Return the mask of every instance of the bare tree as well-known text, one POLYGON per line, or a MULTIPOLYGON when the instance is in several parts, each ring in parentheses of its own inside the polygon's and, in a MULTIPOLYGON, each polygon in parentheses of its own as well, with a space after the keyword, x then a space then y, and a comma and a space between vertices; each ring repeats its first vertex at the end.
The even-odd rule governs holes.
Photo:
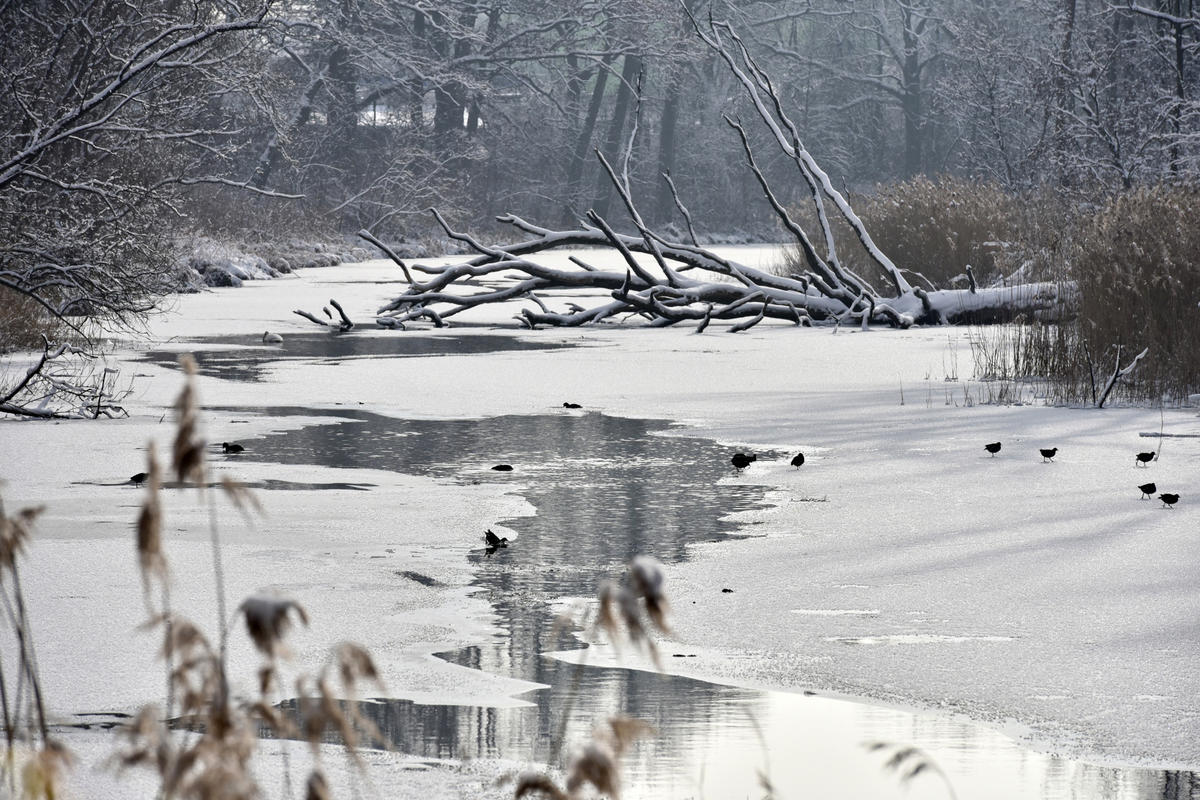
POLYGON ((246 34, 262 25, 269 6, 261 2, 204 2, 177 9, 175 4, 48 0, 36 3, 0 3, 0 80, 5 85, 0 117, 0 286, 33 298, 47 312, 83 334, 87 325, 133 325, 169 287, 162 270, 163 241, 156 222, 178 211, 181 194, 188 185, 238 183, 221 169, 234 140, 231 105, 236 103, 217 74, 232 68, 247 44, 246 34))
POLYGON ((984 2, 962 10, 952 23, 956 44, 943 82, 947 108, 960 133, 961 166, 973 172, 992 175, 1011 187, 1025 188, 1045 183, 1084 195, 1129 188, 1136 184, 1196 175, 1198 158, 1196 131, 1200 116, 1195 98, 1200 80, 1200 24, 1185 0, 1166 0, 1152 5, 1121 2, 1081 3, 1076 0, 1033 0, 1015 9, 1010 3, 984 2))
POLYGON ((955 4, 946 0, 882 0, 878 2, 850 4, 834 2, 809 2, 789 10, 788 5, 754 24, 761 37, 772 42, 772 51, 784 63, 822 79, 830 102, 840 105, 842 121, 853 106, 872 105, 885 111, 897 110, 902 134, 900 152, 901 176, 910 177, 921 172, 927 163, 930 83, 934 66, 942 59, 953 40, 945 18, 955 4))
MULTIPOLYGON (((240 135, 233 118, 245 116, 245 97, 235 91, 238 70, 254 44, 248 34, 263 27, 270 5, 266 0, 135 4, 114 0, 44 0, 34 3, 0 1, 0 82, 5 88, 0 100, 0 294, 15 293, 31 298, 48 318, 61 322, 85 339, 112 328, 135 328, 173 285, 167 272, 170 220, 182 218, 189 188, 203 185, 224 188, 241 184, 228 170, 240 135)), ((47 342, 36 370, 13 381, 0 381, 1 411, 63 414, 59 401, 71 396, 100 415, 107 404, 104 372, 89 378, 91 367, 81 364, 68 375, 61 370, 62 363, 80 357, 81 350, 47 342)))
POLYGON ((696 23, 695 32, 734 74, 778 150, 808 188, 821 231, 815 242, 773 192, 741 122, 726 116, 726 122, 738 137, 749 169, 770 206, 802 252, 807 269, 801 274, 778 276, 741 265, 694 244, 671 240, 647 226, 631 194, 627 159, 618 170, 599 150, 598 156, 637 233, 619 235, 601 213, 588 212, 589 225, 573 230, 548 230, 510 214, 500 218, 531 238, 506 246, 490 246, 465 233, 453 230, 438 211, 434 214, 448 235, 471 246, 480 255, 466 262, 440 267, 414 266, 429 279, 417 281, 402 260, 389 253, 404 269, 411 288, 381 309, 381 324, 395 325, 426 316, 440 326, 448 318, 480 304, 516 300, 531 300, 540 310, 523 309, 520 317, 526 324, 577 325, 596 323, 620 314, 635 314, 659 326, 694 320, 700 332, 714 319, 737 319, 731 330, 742 331, 769 317, 806 325, 811 319, 834 319, 867 325, 876 321, 905 328, 915 322, 948 322, 1056 309, 1066 300, 1059 285, 1037 284, 994 289, 928 291, 914 286, 877 246, 846 200, 803 145, 798 128, 785 111, 776 85, 728 23, 710 23, 707 30, 696 23), (854 233, 853 245, 864 248, 892 289, 890 295, 878 291, 864 278, 842 267, 829 215, 840 216, 854 233), (556 247, 602 245, 616 249, 624 259, 625 271, 601 270, 573 256, 574 269, 546 266, 530 256, 556 247), (561 311, 552 310, 540 294, 561 289, 601 289, 612 298, 588 309, 574 304, 561 311), (472 291, 482 276, 516 271, 521 277, 502 286, 472 291))

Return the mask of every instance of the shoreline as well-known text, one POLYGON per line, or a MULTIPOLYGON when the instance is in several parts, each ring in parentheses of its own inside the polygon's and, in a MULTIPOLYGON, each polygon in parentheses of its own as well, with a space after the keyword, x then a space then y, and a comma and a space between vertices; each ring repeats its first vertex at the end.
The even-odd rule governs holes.
MULTIPOLYGON (((740 520, 749 537, 692 547, 689 560, 667 569, 677 635, 720 654, 677 673, 704 666, 723 685, 768 684, 790 692, 835 685, 876 687, 887 696, 927 698, 917 705, 982 719, 1023 716, 1056 749, 1113 753, 1138 741, 1169 763, 1187 762, 1188 742, 1200 741, 1200 721, 1178 713, 1198 689, 1193 667, 1200 645, 1184 633, 1200 601, 1187 579, 1200 552, 1192 540, 1195 504, 1166 512, 1124 496, 1122 486, 1142 473, 1109 455, 1136 447, 1138 431, 1159 429, 1156 410, 943 406, 940 386, 929 403, 915 387, 901 406, 897 383, 922 388, 921 373, 940 373, 953 330, 843 332, 763 329, 739 336, 605 327, 581 331, 495 331, 495 335, 589 344, 585 349, 397 360, 383 377, 375 360, 347 361, 336 367, 274 361, 267 389, 201 378, 200 401, 226 407, 261 407, 270 395, 299 396, 316 409, 361 402, 376 413, 433 420, 547 412, 569 398, 613 416, 678 420, 680 433, 737 444, 800 447, 809 457, 803 469, 761 461, 741 480, 766 482, 775 506, 740 520), (1064 450, 1054 466, 1027 457, 1049 434, 1064 450), (986 459, 981 442, 1004 438, 1004 458, 986 459), (829 613, 878 609, 875 616, 829 613)), ((380 598, 391 546, 460 593, 472 571, 452 558, 489 521, 525 508, 506 485, 461 486, 351 470, 317 477, 376 482, 371 492, 337 494, 265 493, 269 515, 254 529, 242 529, 231 514, 228 540, 253 567, 245 585, 345 583, 360 568, 363 597, 380 598), (346 509, 370 493, 368 508, 331 520, 303 521, 335 496, 346 509), (291 555, 330 552, 298 563, 319 571, 307 582, 278 571, 291 555), (402 535, 378 523, 403 507, 422 520, 402 535), (453 521, 437 516, 457 506, 453 521)), ((174 427, 158 418, 180 387, 179 372, 138 364, 137 418, 110 422, 71 421, 29 430, 0 422, 0 454, 24 467, 3 490, 9 509, 46 501, 50 539, 76 541, 80 558, 94 545, 69 535, 83 524, 90 537, 113 542, 111 559, 128 561, 130 608, 140 609, 140 591, 133 576, 132 522, 143 493, 115 493, 74 483, 136 473, 150 433, 164 446, 174 427), (74 453, 69 466, 52 461, 54 450, 74 453), (80 453, 73 430, 86 430, 89 447, 80 453)), ((330 293, 359 309, 389 287, 343 280, 387 277, 386 265, 368 263, 179 300, 206 308, 201 320, 160 320, 161 339, 198 335, 214 327, 252 335, 266 324, 285 333, 313 327, 290 317, 290 308, 319 306, 330 293)), ((432 669, 420 642, 442 634, 450 645, 491 632, 487 600, 463 593, 426 632, 418 624, 432 595, 410 586, 393 612, 401 627, 379 645, 397 678, 422 680, 426 698, 448 691, 460 669, 432 669)), ((205 411, 210 440, 248 439, 281 421, 205 411)), ((205 525, 190 499, 180 497, 167 509, 196 565, 201 563, 205 525)), ((1200 462, 1195 439, 1178 438, 1171 459, 1153 467, 1156 480, 1184 485, 1200 462)), ((220 460, 220 468, 250 478, 312 478, 311 471, 220 460)), ((345 626, 322 623, 295 643, 300 666, 319 664, 318 639, 345 626)), ((517 685, 472 677, 480 696, 517 698, 517 685)), ((1168 412, 1168 433, 1200 433, 1192 411, 1168 412)), ((348 594, 325 614, 352 620, 365 609, 348 594)), ((66 641, 41 649, 49 624, 37 628, 44 671, 66 641)), ((58 680, 84 691, 77 665, 64 664, 58 680)), ((59 594, 60 576, 48 572, 29 586, 59 594)), ((200 619, 208 620, 203 586, 195 589, 200 619)), ((433 330, 393 334, 363 330, 364 335, 443 335, 433 330)), ((350 627, 379 632, 375 617, 350 627)), ((53 601, 70 612, 71 597, 53 601)), ((154 664, 129 658, 137 670, 154 664)))

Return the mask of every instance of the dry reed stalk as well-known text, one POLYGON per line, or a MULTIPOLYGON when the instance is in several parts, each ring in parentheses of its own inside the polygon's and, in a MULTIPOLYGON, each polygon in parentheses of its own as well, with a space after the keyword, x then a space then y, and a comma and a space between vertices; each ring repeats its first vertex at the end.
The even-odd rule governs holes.
POLYGON ((636 740, 654 732, 654 728, 643 721, 617 714, 595 728, 591 740, 584 744, 573 757, 568 767, 565 790, 560 788, 547 776, 535 773, 525 773, 518 777, 514 798, 518 800, 528 794, 540 794, 556 800, 576 800, 583 797, 583 790, 590 785, 598 792, 615 800, 620 800, 622 781, 621 757, 636 740))
MULTIPOLYGON (((261 795, 251 767, 261 725, 282 736, 303 735, 318 755, 324 729, 334 727, 351 750, 358 745, 358 728, 379 735, 352 705, 348 711, 341 709, 328 679, 332 671, 340 680, 343 694, 353 697, 360 681, 380 682, 378 672, 368 652, 358 645, 342 644, 313 682, 316 688, 310 694, 306 675, 296 679, 306 716, 299 728, 269 700, 279 676, 279 661, 287 655, 285 637, 294 620, 308 624, 307 611, 295 600, 260 594, 245 599, 238 607, 255 648, 265 657, 259 672, 258 698, 244 700, 233 697, 226 672, 227 635, 224 582, 214 497, 207 492, 205 444, 198 434, 200 417, 195 385, 196 364, 190 356, 181 358, 186 374, 184 386, 176 402, 177 424, 171 463, 178 480, 201 488, 209 508, 220 641, 216 648, 194 622, 171 613, 167 600, 168 566, 162 543, 163 515, 160 502, 161 472, 152 444, 149 455, 148 494, 136 523, 137 552, 146 590, 153 578, 163 582, 163 609, 151 611, 146 627, 163 627, 162 656, 167 666, 167 719, 154 705, 144 708, 127 731, 125 748, 114 758, 119 767, 147 767, 159 774, 159 797, 187 800, 250 800, 261 795), (169 725, 177 704, 180 723, 196 733, 174 736, 169 725)), ((243 515, 262 508, 246 486, 225 477, 220 484, 224 494, 243 515)), ((332 794, 319 768, 309 775, 305 792, 310 800, 327 800, 332 794)))
POLYGON ((19 559, 31 538, 33 524, 45 507, 22 508, 15 516, 8 517, 0 499, 0 602, 17 643, 15 693, 9 692, 7 671, 3 669, 4 659, 0 653, 0 711, 5 731, 4 753, 0 765, 0 784, 7 782, 14 797, 19 787, 22 797, 51 799, 57 796, 63 773, 70 767, 71 757, 65 745, 52 738, 49 733, 32 629, 21 585, 19 559), (28 731, 30 753, 18 767, 17 752, 23 729, 28 731), (31 697, 22 699, 26 686, 31 697))
POLYGON ((951 800, 956 800, 957 796, 949 777, 929 754, 917 747, 882 741, 873 741, 862 745, 870 752, 886 752, 891 753, 881 768, 885 771, 894 773, 898 776, 902 786, 906 786, 920 774, 933 774, 939 777, 946 788, 951 800))
POLYGON ((161 468, 158 462, 154 442, 148 444, 147 495, 140 512, 136 525, 136 549, 138 554, 144 592, 149 595, 151 578, 156 578, 165 585, 167 578, 167 565, 162 549, 162 512, 159 494, 161 486, 161 468))

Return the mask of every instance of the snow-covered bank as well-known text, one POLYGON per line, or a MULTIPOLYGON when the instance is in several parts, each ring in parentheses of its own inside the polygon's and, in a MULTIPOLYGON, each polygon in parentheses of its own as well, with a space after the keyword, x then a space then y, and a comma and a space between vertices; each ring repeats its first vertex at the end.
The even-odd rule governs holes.
MULTIPOLYGON (((734 446, 805 450, 804 467, 759 461, 737 480, 770 484, 776 508, 746 518, 749 539, 695 547, 693 560, 667 570, 679 649, 698 657, 667 662, 698 676, 757 686, 838 691, 960 713, 986 721, 1016 720, 1052 749, 1165 765, 1199 766, 1200 716, 1190 712, 1198 686, 1200 588, 1195 581, 1200 438, 1145 439, 1137 433, 1160 428, 1157 410, 963 406, 964 388, 943 378, 971 374, 962 330, 841 331, 763 325, 744 335, 616 328, 515 332, 499 308, 495 335, 579 343, 576 349, 446 357, 271 363, 263 383, 199 382, 202 403, 227 408, 359 406, 398 417, 466 417, 549 412, 568 399, 608 414, 677 419, 734 446), (1138 498, 1136 485, 1150 479, 1184 497, 1173 511, 1138 498), (1163 449, 1161 462, 1137 469, 1135 451, 1163 449), (1055 463, 1041 463, 1038 447, 1060 447, 1055 463), (997 439, 1005 448, 991 459, 982 445, 997 439)), ((318 665, 328 644, 349 637, 369 646, 384 669, 390 696, 510 705, 532 686, 446 664, 428 655, 491 634, 487 600, 466 593, 471 571, 463 555, 494 520, 531 509, 493 484, 463 486, 383 472, 288 467, 252 461, 254 436, 299 422, 246 413, 208 411, 207 438, 247 443, 248 458, 213 456, 219 469, 253 482, 372 484, 370 489, 259 491, 268 513, 251 528, 230 512, 220 517, 232 598, 274 587, 306 604, 314 623, 294 640, 298 668, 318 665), (436 585, 396 581, 399 570, 430 576, 436 585)), ((144 617, 130 531, 142 492, 117 484, 142 468, 146 440, 168 443, 173 429, 164 412, 179 387, 178 373, 138 363, 132 419, 113 422, 0 422, 0 461, 7 507, 46 503, 25 577, 48 697, 56 714, 126 710, 161 696, 162 677, 148 636, 133 632, 144 617)), ((177 313, 154 322, 160 340, 240 331, 253 346, 264 327, 284 333, 312 327, 290 313, 336 298, 359 320, 402 289, 394 268, 375 262, 301 273, 298 278, 181 298, 177 313)), ((168 492, 168 546, 181 610, 205 624, 213 617, 206 513, 192 493, 168 492)), ((1195 411, 1168 412, 1167 433, 1200 434, 1195 411)), ((255 663, 246 642, 235 636, 231 659, 248 679, 255 663)), ((447 336, 454 330, 398 333, 364 330, 362 336, 447 336)))

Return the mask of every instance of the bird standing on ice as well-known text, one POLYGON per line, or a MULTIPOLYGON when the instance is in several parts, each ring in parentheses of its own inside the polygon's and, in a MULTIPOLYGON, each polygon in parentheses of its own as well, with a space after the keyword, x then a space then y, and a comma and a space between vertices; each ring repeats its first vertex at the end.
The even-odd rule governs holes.
POLYGON ((1040 449, 1040 454, 1042 455, 1044 462, 1048 461, 1052 461, 1057 452, 1057 447, 1053 448, 1045 449, 1040 449))
POLYGON ((739 473, 747 467, 751 463, 757 460, 757 455, 747 455, 739 452, 734 454, 730 459, 731 463, 739 473))
POLYGON ((993 443, 985 444, 985 449, 993 456, 1001 450, 1002 444, 1001 442, 995 442, 993 443))
POLYGON ((1153 460, 1156 454, 1155 450, 1150 452, 1142 452, 1135 455, 1135 466, 1139 465, 1148 466, 1148 463, 1153 460))
POLYGON ((800 452, 792 458, 791 463, 792 466, 798 468, 803 465, 805 461, 804 453, 800 452))

